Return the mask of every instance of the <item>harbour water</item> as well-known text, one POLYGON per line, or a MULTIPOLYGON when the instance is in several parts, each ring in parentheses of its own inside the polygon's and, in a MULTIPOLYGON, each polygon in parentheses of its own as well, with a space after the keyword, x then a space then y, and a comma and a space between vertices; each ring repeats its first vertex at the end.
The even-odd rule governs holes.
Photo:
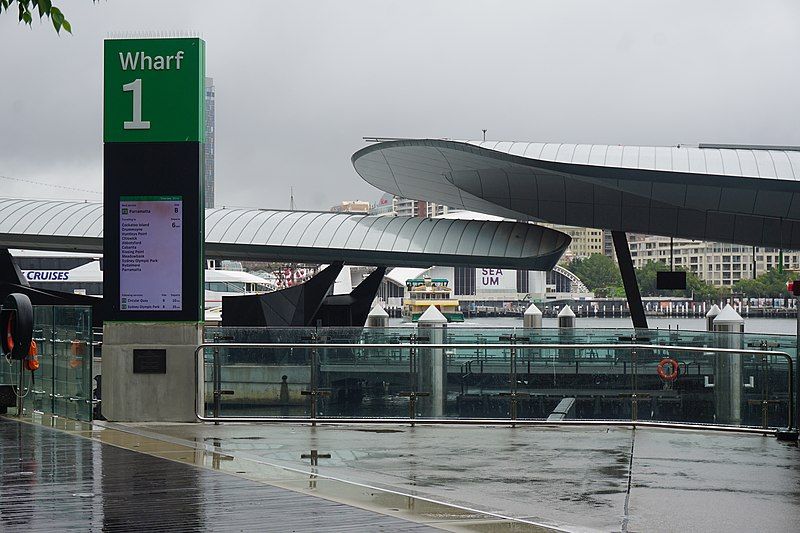
MULTIPOLYGON (((756 333, 796 335, 796 323, 795 319, 775 318, 750 318, 745 320, 745 332, 756 333)), ((648 317, 648 326, 653 329, 671 329, 705 331, 705 318, 686 318, 648 317)), ((450 324, 449 327, 482 327, 509 328, 522 326, 522 317, 476 317, 468 318, 465 322, 458 324, 450 324)), ((631 318, 598 318, 576 318, 576 328, 632 328, 631 318)), ((543 318, 543 328, 557 328, 557 318, 543 318)), ((414 326, 398 318, 390 320, 390 326, 414 326)))

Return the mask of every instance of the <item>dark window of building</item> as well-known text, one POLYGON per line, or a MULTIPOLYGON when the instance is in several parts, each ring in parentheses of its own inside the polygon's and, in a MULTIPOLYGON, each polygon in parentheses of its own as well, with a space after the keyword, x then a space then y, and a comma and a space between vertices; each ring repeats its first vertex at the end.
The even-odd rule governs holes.
POLYGON ((517 270, 517 280, 516 284, 518 293, 529 293, 529 272, 526 270, 517 270))
POLYGON ((379 287, 378 293, 378 297, 387 303, 389 298, 402 298, 404 295, 405 287, 396 284, 384 278, 384 279, 379 287))
POLYGON ((454 270, 454 292, 456 296, 465 295, 475 295, 476 291, 475 268, 457 267, 454 270))

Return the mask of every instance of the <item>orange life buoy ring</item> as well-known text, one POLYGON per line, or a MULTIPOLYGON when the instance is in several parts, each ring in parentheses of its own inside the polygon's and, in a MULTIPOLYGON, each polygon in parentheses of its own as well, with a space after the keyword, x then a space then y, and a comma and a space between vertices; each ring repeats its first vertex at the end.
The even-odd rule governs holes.
POLYGON ((81 356, 85 354, 85 343, 77 339, 71 340, 71 354, 75 356, 81 356))
POLYGON ((74 369, 80 367, 82 364, 82 359, 85 352, 85 344, 81 341, 76 339, 71 341, 71 357, 69 361, 69 367, 74 369))
POLYGON ((674 382, 678 378, 680 370, 678 363, 675 359, 671 358, 664 358, 657 364, 657 373, 661 379, 670 382, 674 382), (665 369, 667 365, 671 366, 671 372, 667 373, 665 369))
POLYGON ((13 336, 14 328, 14 318, 12 314, 9 318, 7 323, 6 340, 6 345, 9 353, 13 351, 15 345, 13 336))
POLYGON ((40 363, 38 359, 38 348, 36 342, 32 339, 29 349, 28 356, 25 361, 26 369, 32 372, 38 370, 40 366, 40 363))

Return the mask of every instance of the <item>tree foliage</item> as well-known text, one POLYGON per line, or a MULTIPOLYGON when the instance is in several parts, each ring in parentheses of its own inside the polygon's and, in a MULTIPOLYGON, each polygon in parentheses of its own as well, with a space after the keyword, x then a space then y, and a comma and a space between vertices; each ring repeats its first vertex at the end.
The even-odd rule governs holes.
POLYGON ((621 277, 619 269, 612 259, 602 254, 594 254, 584 259, 576 258, 571 261, 567 268, 579 278, 589 290, 595 292, 598 296, 603 295, 607 296, 612 294, 615 288, 621 286, 621 277))
POLYGON ((756 279, 742 279, 735 283, 733 287, 734 292, 740 293, 747 297, 787 297, 786 282, 790 280, 796 279, 798 273, 787 270, 780 271, 776 267, 756 277, 756 279))
MULTIPOLYGON (((582 280, 588 289, 600 297, 623 297, 625 294, 618 265, 610 258, 600 254, 596 254, 584 259, 573 259, 567 267, 571 271, 582 280)), ((686 290, 663 291, 656 288, 657 272, 669 270, 668 265, 661 261, 647 263, 642 269, 636 269, 637 280, 642 296, 673 296, 692 297, 696 300, 708 301, 720 298, 725 291, 701 280, 698 276, 690 271, 686 271, 687 279, 687 286, 686 290)), ((686 270, 679 267, 677 270, 686 270)))
POLYGON ((0 13, 11 11, 16 7, 19 21, 30 26, 37 11, 40 19, 45 17, 50 19, 57 33, 62 29, 71 34, 71 25, 65 18, 60 9, 52 5, 51 0, 0 0, 0 13))
POLYGON ((670 270, 669 266, 665 263, 661 261, 652 261, 644 265, 642 269, 636 269, 637 280, 639 285, 640 291, 643 296, 669 296, 692 297, 696 300, 700 300, 704 301, 718 299, 723 295, 724 290, 714 286, 702 280, 694 273, 681 267, 677 267, 675 270, 686 271, 686 276, 687 286, 686 290, 657 290, 657 272, 670 270))

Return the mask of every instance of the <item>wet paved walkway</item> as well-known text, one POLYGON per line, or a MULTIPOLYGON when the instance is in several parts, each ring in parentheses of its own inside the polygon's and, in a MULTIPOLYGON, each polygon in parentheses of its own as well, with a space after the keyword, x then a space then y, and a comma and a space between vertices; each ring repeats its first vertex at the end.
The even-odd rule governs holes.
POLYGON ((231 424, 215 425, 137 425, 138 429, 211 446, 232 456, 300 469, 309 463, 299 455, 313 448, 332 457, 320 460, 320 474, 576 531, 797 531, 800 523, 800 452, 798 446, 760 435, 654 429, 571 427, 523 427, 391 426, 373 427, 231 424))
POLYGON ((545 531, 549 528, 573 531, 795 531, 800 520, 800 448, 768 437, 703 431, 578 427, 543 427, 365 426, 361 427, 247 424, 89 424, 40 416, 35 425, 0 417, 0 531, 108 530, 341 531, 545 531), (313 449, 320 454, 319 465, 311 467, 306 456, 313 449))
POLYGON ((379 531, 418 532, 436 530, 430 526, 366 510, 240 477, 99 442, 57 430, 0 417, 0 530, 5 531, 310 531, 379 531))

